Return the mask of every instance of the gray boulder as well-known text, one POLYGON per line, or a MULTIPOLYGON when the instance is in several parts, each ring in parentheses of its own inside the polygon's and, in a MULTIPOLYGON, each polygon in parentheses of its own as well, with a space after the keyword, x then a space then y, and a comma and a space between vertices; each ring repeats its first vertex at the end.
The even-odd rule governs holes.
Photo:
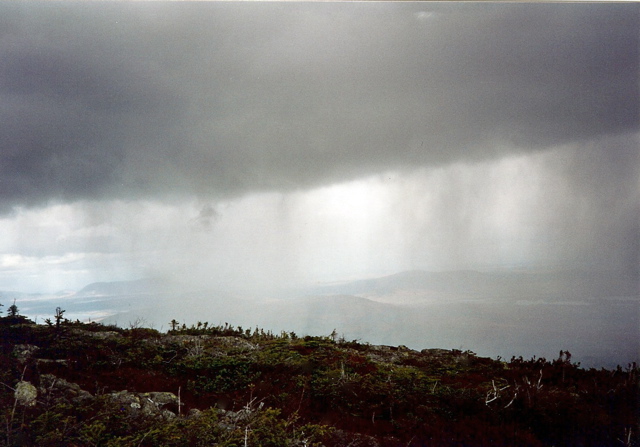
POLYGON ((29 359, 33 358, 34 354, 39 350, 38 346, 26 344, 18 344, 14 346, 12 354, 16 358, 18 362, 22 364, 26 363, 29 359))
POLYGON ((25 381, 20 381, 16 386, 14 396, 18 404, 26 407, 35 406, 38 393, 36 387, 29 382, 25 381))
POLYGON ((80 388, 78 384, 69 382, 64 379, 55 376, 51 374, 44 374, 40 376, 40 393, 49 400, 53 399, 60 400, 67 403, 81 404, 93 399, 92 394, 80 388))
POLYGON ((134 415, 155 416, 170 419, 176 416, 174 412, 164 407, 174 405, 177 409, 179 402, 178 398, 175 394, 168 392, 158 392, 136 393, 124 390, 109 394, 110 399, 120 406, 122 410, 126 411, 134 415))

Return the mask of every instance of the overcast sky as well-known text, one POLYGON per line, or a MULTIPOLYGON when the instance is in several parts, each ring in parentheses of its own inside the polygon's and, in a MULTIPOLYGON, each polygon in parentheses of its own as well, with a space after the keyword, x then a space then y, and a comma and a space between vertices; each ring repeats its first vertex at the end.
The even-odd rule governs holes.
POLYGON ((382 275, 409 269, 578 268, 638 272, 640 231, 639 132, 639 51, 640 3, 404 3, 120 2, 96 3, 0 2, 0 290, 45 291, 81 287, 91 282, 167 275, 212 286, 247 284, 261 287, 382 275))

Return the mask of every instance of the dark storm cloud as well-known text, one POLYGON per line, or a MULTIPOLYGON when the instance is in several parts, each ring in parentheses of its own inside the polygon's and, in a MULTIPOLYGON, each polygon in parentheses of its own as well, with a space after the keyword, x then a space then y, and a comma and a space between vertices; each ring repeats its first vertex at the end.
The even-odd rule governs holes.
MULTIPOLYGON (((403 4, 159 3, 59 4, 6 2, 1 5, 0 48, 0 208, 6 212, 13 206, 40 204, 50 200, 153 197, 187 193, 216 199, 260 190, 289 190, 356 177, 381 170, 498 157, 510 151, 538 150, 564 143, 584 142, 613 134, 629 134, 638 131, 638 38, 639 4, 403 4)), ((612 176, 636 155, 627 144, 612 157, 612 176)))

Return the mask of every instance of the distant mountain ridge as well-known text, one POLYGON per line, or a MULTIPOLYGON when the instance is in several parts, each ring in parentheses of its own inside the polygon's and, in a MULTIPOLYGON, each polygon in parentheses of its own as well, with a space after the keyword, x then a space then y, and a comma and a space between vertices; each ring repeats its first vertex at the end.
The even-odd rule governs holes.
POLYGON ((361 296, 385 296, 401 291, 424 291, 431 295, 466 297, 498 298, 503 297, 519 297, 523 299, 534 297, 540 298, 559 297, 583 299, 589 297, 616 296, 638 296, 638 279, 612 272, 591 272, 569 271, 535 272, 509 271, 483 272, 468 270, 434 272, 418 270, 411 270, 383 277, 315 287, 312 292, 319 295, 346 294, 361 296))
POLYGON ((138 294, 161 293, 166 293, 174 290, 178 287, 170 281, 160 278, 143 278, 136 280, 132 280, 105 282, 97 282, 89 284, 77 292, 76 295, 81 296, 102 296, 125 295, 138 294))

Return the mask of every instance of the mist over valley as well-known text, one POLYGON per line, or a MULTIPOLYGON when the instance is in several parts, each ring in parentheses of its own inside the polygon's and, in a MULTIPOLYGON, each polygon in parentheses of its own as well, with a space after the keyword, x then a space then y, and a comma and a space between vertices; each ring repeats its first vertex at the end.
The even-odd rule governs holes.
POLYGON ((76 292, 67 291, 54 294, 23 294, 15 292, 0 292, 0 303, 10 303, 14 299, 23 314, 41 323, 53 315, 56 307, 61 306, 70 320, 94 321, 126 327, 145 326, 167 331, 172 319, 188 327, 205 321, 213 325, 226 323, 252 329, 257 327, 277 333, 292 331, 299 335, 327 335, 335 331, 344 339, 384 345, 404 345, 412 349, 436 348, 470 350, 480 355, 508 359, 514 356, 555 358, 559 350, 567 350, 585 367, 613 367, 639 361, 638 341, 640 337, 639 298, 636 278, 609 272, 541 272, 503 271, 498 272, 454 271, 442 272, 408 271, 384 277, 276 291, 266 294, 192 288, 188 285, 161 279, 93 283, 76 292))

